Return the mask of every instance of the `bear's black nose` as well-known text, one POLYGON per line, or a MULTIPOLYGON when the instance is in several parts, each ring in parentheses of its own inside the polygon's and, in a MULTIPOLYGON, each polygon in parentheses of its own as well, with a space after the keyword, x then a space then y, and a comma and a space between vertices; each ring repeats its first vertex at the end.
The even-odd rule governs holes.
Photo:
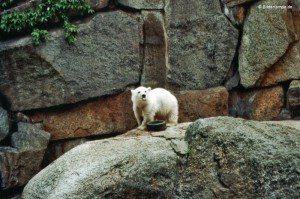
POLYGON ((141 96, 144 98, 147 96, 144 94, 141 96))

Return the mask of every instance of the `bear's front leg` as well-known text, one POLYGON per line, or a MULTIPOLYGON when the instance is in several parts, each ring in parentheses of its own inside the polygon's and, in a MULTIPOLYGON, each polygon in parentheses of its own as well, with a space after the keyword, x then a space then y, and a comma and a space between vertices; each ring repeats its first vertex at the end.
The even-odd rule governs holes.
POLYGON ((151 113, 145 113, 143 116, 143 121, 141 125, 140 125, 138 129, 140 129, 145 130, 147 126, 147 123, 151 121, 154 121, 154 118, 155 114, 151 113))
POLYGON ((136 108, 132 111, 134 111, 134 114, 138 124, 138 126, 140 126, 142 122, 142 113, 136 108))

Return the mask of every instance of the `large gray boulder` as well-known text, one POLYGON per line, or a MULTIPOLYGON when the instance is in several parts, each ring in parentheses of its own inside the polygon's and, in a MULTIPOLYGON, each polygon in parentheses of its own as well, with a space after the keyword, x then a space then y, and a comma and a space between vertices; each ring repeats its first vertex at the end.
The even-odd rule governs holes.
POLYGON ((176 127, 170 127, 161 132, 150 132, 138 130, 132 130, 122 137, 98 141, 88 142, 73 149, 62 156, 35 176, 26 186, 22 195, 23 199, 46 198, 50 199, 55 198, 120 198, 124 199, 143 198, 172 198, 176 199, 189 198, 194 199, 205 198, 298 198, 300 189, 300 154, 299 150, 300 144, 300 130, 279 125, 261 123, 227 117, 218 117, 199 120, 191 124, 180 124, 176 127), (185 141, 183 139, 186 130, 185 141))
POLYGON ((77 147, 68 152, 58 159, 52 164, 43 170, 30 181, 26 186, 22 196, 24 199, 45 198, 51 199, 58 198, 86 199, 97 198, 120 198, 124 199, 141 198, 167 198, 171 196, 176 183, 176 171, 177 155, 172 149, 169 143, 163 138, 156 138, 144 137, 110 139, 99 141, 88 142, 77 147))
MULTIPOLYGON (((254 86, 267 83, 261 82, 266 74, 271 73, 270 69, 273 67, 280 67, 281 70, 274 74, 285 72, 268 84, 273 84, 279 81, 284 81, 300 75, 299 70, 299 55, 292 49, 287 58, 284 57, 290 45, 294 40, 293 35, 290 31, 294 29, 293 21, 288 9, 267 9, 263 6, 274 5, 274 0, 266 0, 264 1, 260 1, 252 5, 250 9, 249 14, 244 24, 243 33, 239 54, 239 70, 241 78, 241 84, 245 87, 254 87, 254 86), (272 66, 279 61, 283 57, 281 66, 272 66)), ((285 0, 277 0, 275 5, 282 6, 286 6, 288 2, 285 0)))
POLYGON ((186 139, 191 150, 188 163, 187 168, 183 174, 181 185, 186 188, 180 191, 181 198, 207 198, 267 198, 271 199, 280 198, 298 198, 300 191, 300 153, 299 149, 300 145, 300 130, 279 125, 269 124, 227 117, 218 117, 199 120, 190 125, 186 132, 186 139))
POLYGON ((72 46, 65 43, 63 30, 55 30, 50 32, 48 42, 37 47, 33 46, 31 37, 26 37, 16 40, 0 42, 0 92, 4 94, 10 101, 12 110, 25 110, 48 107, 63 104, 72 103, 91 98, 116 93, 128 86, 139 82, 140 70, 140 56, 139 51, 140 45, 138 16, 133 15, 129 15, 121 11, 98 13, 89 21, 79 25, 78 41, 72 46))
POLYGON ((167 65, 167 82, 171 87, 182 90, 187 89, 196 90, 219 86, 222 84, 230 68, 236 49, 238 38, 238 31, 232 25, 222 12, 219 0, 213 0, 209 2, 196 0, 191 0, 187 2, 186 0, 169 0, 166 6, 166 17, 169 55, 167 65))

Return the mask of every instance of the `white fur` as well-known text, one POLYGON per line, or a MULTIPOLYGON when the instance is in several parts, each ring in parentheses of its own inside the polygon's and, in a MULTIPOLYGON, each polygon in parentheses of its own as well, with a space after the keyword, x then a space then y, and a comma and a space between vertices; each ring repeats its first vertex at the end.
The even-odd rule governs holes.
POLYGON ((178 121, 178 103, 176 97, 166 90, 162 88, 156 88, 152 90, 149 86, 149 88, 139 87, 134 90, 131 90, 132 94, 133 110, 140 129, 145 129, 147 123, 156 119, 161 119, 166 121, 168 126, 176 125, 178 121))

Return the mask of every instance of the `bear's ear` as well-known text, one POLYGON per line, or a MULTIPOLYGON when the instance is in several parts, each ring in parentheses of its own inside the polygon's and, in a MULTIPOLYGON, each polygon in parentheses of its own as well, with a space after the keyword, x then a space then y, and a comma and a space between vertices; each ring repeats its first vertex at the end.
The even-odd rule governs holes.
POLYGON ((131 90, 132 95, 135 91, 136 90, 131 90))
POLYGON ((147 90, 150 91, 151 89, 151 87, 148 87, 147 90))

